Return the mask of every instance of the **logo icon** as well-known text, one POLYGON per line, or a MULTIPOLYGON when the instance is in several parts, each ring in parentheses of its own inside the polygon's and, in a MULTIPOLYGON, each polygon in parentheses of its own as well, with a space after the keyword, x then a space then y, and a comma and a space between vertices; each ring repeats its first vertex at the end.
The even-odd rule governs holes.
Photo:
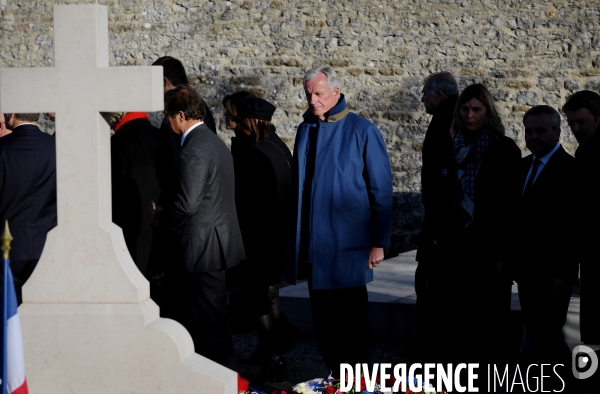
POLYGON ((598 357, 594 351, 590 347, 583 345, 578 345, 573 349, 572 354, 572 373, 576 379, 586 379, 590 377, 595 373, 598 368, 598 357))

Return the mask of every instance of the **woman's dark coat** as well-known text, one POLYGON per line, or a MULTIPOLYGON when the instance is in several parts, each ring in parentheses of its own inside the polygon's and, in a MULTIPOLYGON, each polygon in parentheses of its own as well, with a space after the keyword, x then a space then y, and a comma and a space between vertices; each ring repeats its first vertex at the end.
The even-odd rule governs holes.
POLYGON ((234 159, 236 203, 238 218, 246 252, 246 260, 237 267, 235 277, 244 281, 259 284, 277 284, 281 282, 285 265, 287 232, 288 226, 292 155, 289 149, 276 133, 273 126, 268 140, 254 142, 243 137, 232 138, 232 154, 234 159))
MULTIPOLYGON (((518 179, 517 172, 522 153, 515 142, 510 138, 504 136, 493 138, 481 161, 478 173, 475 179, 475 194, 473 218, 472 223, 467 227, 458 219, 458 215, 453 216, 454 220, 449 228, 449 232, 442 242, 442 246, 448 250, 453 269, 460 275, 467 278, 471 277, 478 278, 482 275, 490 275, 496 268, 496 263, 506 260, 507 243, 510 238, 510 230, 515 225, 511 221, 518 196, 516 192, 518 179)), ((457 169, 453 168, 450 173, 456 178, 457 169)), ((460 187, 459 183, 455 183, 456 187, 460 187)))

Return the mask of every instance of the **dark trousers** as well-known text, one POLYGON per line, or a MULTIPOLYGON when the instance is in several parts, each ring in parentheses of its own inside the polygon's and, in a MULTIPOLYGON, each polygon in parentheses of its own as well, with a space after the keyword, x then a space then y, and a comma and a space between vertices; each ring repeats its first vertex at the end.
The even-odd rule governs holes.
MULTIPOLYGON (((313 289, 312 280, 308 279, 309 293, 316 337, 320 352, 327 367, 334 377, 339 378, 340 364, 345 363, 353 365, 359 363, 370 363, 370 348, 369 344, 370 332, 368 302, 368 294, 365 286, 337 289, 313 289)), ((312 271, 308 277, 312 279, 312 271)))
POLYGON ((537 278, 520 279, 518 285, 520 302, 525 326, 534 359, 541 362, 563 363, 569 366, 571 353, 564 339, 562 328, 566 321, 572 288, 572 283, 568 283, 557 291, 555 291, 553 278, 537 278))
POLYGON ((194 342, 196 352, 222 365, 235 370, 236 366, 232 337, 227 313, 225 275, 225 270, 200 273, 169 275, 169 282, 166 289, 174 290, 165 302, 167 309, 163 315, 179 322, 188 330, 194 342))
POLYGON ((590 344, 600 344, 600 324, 598 316, 598 311, 600 311, 600 286, 598 286, 598 280, 600 280, 600 258, 593 260, 589 258, 582 261, 580 267, 580 289, 581 293, 580 298, 581 307, 580 314, 580 323, 581 339, 583 343, 590 344))
POLYGON ((505 363, 510 355, 508 331, 511 305, 511 282, 501 275, 486 273, 480 273, 476 275, 471 275, 461 281, 456 278, 449 278, 446 295, 451 297, 453 304, 451 308, 445 312, 448 331, 446 334, 452 339, 448 344, 448 352, 451 356, 449 362, 505 363), (448 313, 454 314, 449 317, 448 313))
POLYGON ((10 263, 17 300, 17 305, 20 305, 22 302, 22 288, 25 283, 33 272, 39 260, 38 258, 34 260, 16 261, 11 261, 10 263))
POLYGON ((417 352, 416 356, 421 363, 430 362, 439 362, 444 361, 450 352, 450 343, 456 340, 449 328, 442 329, 434 322, 451 322, 460 307, 460 295, 454 288, 456 283, 447 276, 442 277, 431 269, 427 263, 419 262, 415 274, 415 289, 417 297, 416 308, 417 352))

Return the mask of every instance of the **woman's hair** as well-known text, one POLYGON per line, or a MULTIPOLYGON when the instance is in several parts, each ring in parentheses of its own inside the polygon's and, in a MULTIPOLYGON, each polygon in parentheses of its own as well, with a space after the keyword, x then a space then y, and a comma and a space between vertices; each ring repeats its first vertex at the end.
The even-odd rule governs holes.
POLYGON ((476 99, 485 105, 487 113, 486 124, 486 128, 490 130, 496 137, 504 136, 505 130, 500 118, 496 110, 493 97, 486 87, 481 84, 473 84, 466 87, 459 96, 454 112, 454 117, 451 129, 451 133, 454 138, 460 129, 463 133, 468 132, 460 114, 460 108, 467 102, 473 99, 476 99))
POLYGON ((237 115, 237 110, 234 104, 238 99, 252 97, 257 97, 254 93, 247 91, 238 91, 238 92, 225 96, 222 101, 223 106, 225 110, 231 118, 235 118, 238 114, 237 115))
POLYGON ((262 141, 269 138, 270 134, 274 127, 270 121, 263 120, 251 118, 243 118, 236 121, 242 131, 256 141, 262 141))

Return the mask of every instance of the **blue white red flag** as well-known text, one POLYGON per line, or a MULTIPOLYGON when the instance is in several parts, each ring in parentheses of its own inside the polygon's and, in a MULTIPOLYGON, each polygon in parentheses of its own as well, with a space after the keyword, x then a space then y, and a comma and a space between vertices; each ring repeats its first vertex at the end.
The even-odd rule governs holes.
POLYGON ((4 343, 3 350, 7 354, 3 358, 6 362, 6 374, 5 381, 6 393, 13 394, 28 394, 28 390, 25 375, 23 349, 23 345, 20 320, 17 311, 17 301, 12 274, 8 261, 4 259, 4 264, 9 266, 5 269, 6 277, 3 282, 7 287, 5 305, 7 309, 6 317, 6 321, 3 321, 6 342, 4 343))

